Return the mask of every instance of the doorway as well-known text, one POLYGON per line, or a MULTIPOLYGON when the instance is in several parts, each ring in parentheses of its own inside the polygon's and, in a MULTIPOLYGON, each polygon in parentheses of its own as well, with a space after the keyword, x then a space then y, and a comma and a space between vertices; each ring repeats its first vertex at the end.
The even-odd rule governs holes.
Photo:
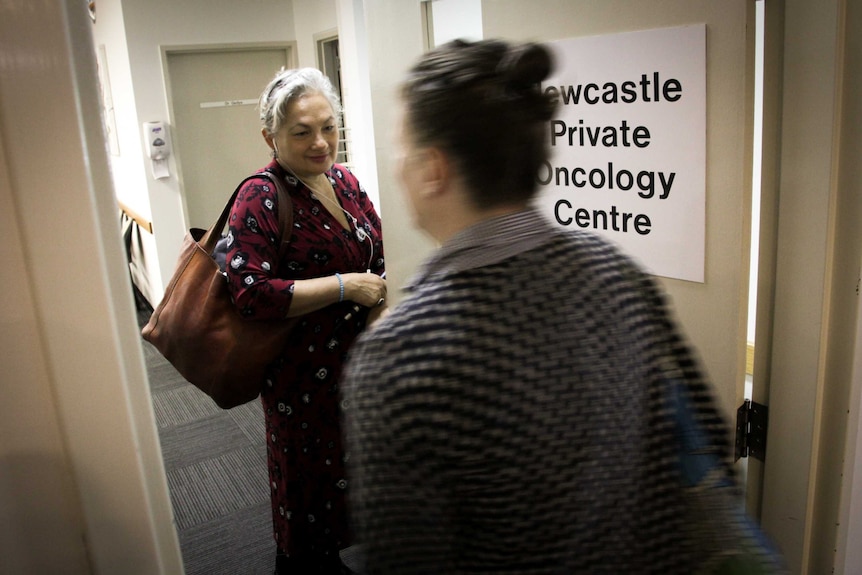
MULTIPOLYGON (((323 74, 328 78, 340 100, 343 104, 343 99, 340 56, 339 51, 339 41, 337 35, 328 35, 317 39, 317 55, 318 65, 323 74)), ((350 132, 344 114, 339 129, 339 141, 336 162, 351 168, 350 157, 350 132)))
MULTIPOLYGON (((755 6, 754 94, 753 109, 752 173, 751 216, 749 279, 746 342, 745 378, 743 395, 744 399, 763 404, 768 393, 768 386, 763 382, 762 372, 755 378, 754 364, 755 359, 757 324, 758 289, 760 260, 762 155, 763 151, 763 115, 764 41, 764 0, 756 0, 755 6), (755 383, 757 388, 755 395, 755 383)), ((739 462, 738 467, 746 494, 747 510, 753 517, 760 517, 760 492, 762 488, 762 464, 758 461, 755 465, 751 456, 739 462)))
POLYGON ((188 227, 208 228, 218 217, 236 184, 269 161, 269 150, 260 134, 258 103, 260 92, 279 70, 293 64, 293 47, 282 46, 175 49, 166 50, 168 94, 179 177, 188 227))

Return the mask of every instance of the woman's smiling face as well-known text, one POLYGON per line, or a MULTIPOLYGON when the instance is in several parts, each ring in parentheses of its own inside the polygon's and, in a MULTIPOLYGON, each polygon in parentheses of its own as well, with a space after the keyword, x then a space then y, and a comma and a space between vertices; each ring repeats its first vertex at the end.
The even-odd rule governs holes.
POLYGON ((336 159, 339 136, 337 121, 329 101, 322 93, 312 92, 298 97, 287 105, 284 123, 274 136, 265 137, 270 146, 276 150, 279 163, 302 179, 312 179, 322 174, 330 168, 336 159))

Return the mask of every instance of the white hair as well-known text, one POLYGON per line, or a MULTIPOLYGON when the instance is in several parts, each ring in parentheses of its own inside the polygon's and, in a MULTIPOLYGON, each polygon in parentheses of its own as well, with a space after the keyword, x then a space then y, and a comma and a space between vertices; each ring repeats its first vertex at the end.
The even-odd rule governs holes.
POLYGON ((269 83, 262 93, 259 101, 260 117, 262 126, 269 135, 275 135, 281 127, 285 117, 285 113, 288 105, 297 98, 310 93, 319 93, 326 97, 330 104, 337 122, 340 123, 342 108, 339 98, 328 78, 319 70, 315 68, 300 68, 298 69, 281 69, 269 83))

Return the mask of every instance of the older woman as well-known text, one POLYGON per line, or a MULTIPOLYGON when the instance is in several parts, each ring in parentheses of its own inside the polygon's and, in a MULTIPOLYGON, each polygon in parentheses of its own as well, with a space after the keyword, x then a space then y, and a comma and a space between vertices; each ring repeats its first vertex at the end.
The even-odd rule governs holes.
POLYGON ((249 180, 240 191, 230 216, 227 275, 236 306, 249 320, 302 317, 282 355, 270 367, 262 392, 268 443, 268 457, 274 533, 277 549, 276 573, 339 573, 338 551, 349 543, 345 498, 347 487, 339 412, 338 382, 347 350, 362 329, 385 309, 384 261, 380 219, 358 180, 344 167, 334 163, 337 154, 340 105, 330 83, 317 69, 304 69, 280 71, 264 90, 260 99, 261 134, 272 152, 272 160, 264 169, 283 181, 293 203, 294 224, 288 245, 279 258, 281 239, 276 188, 264 177, 249 180))

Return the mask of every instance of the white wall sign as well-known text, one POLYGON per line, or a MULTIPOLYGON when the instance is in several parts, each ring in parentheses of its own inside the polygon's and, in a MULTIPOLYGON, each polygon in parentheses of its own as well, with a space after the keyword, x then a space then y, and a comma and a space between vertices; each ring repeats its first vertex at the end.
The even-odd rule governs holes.
POLYGON ((558 98, 558 113, 550 125, 551 157, 539 172, 540 190, 538 203, 543 213, 559 226, 593 231, 615 242, 653 274, 696 282, 704 282, 705 222, 706 24, 690 26, 562 40, 549 43, 556 55, 556 71, 541 87, 558 98))

